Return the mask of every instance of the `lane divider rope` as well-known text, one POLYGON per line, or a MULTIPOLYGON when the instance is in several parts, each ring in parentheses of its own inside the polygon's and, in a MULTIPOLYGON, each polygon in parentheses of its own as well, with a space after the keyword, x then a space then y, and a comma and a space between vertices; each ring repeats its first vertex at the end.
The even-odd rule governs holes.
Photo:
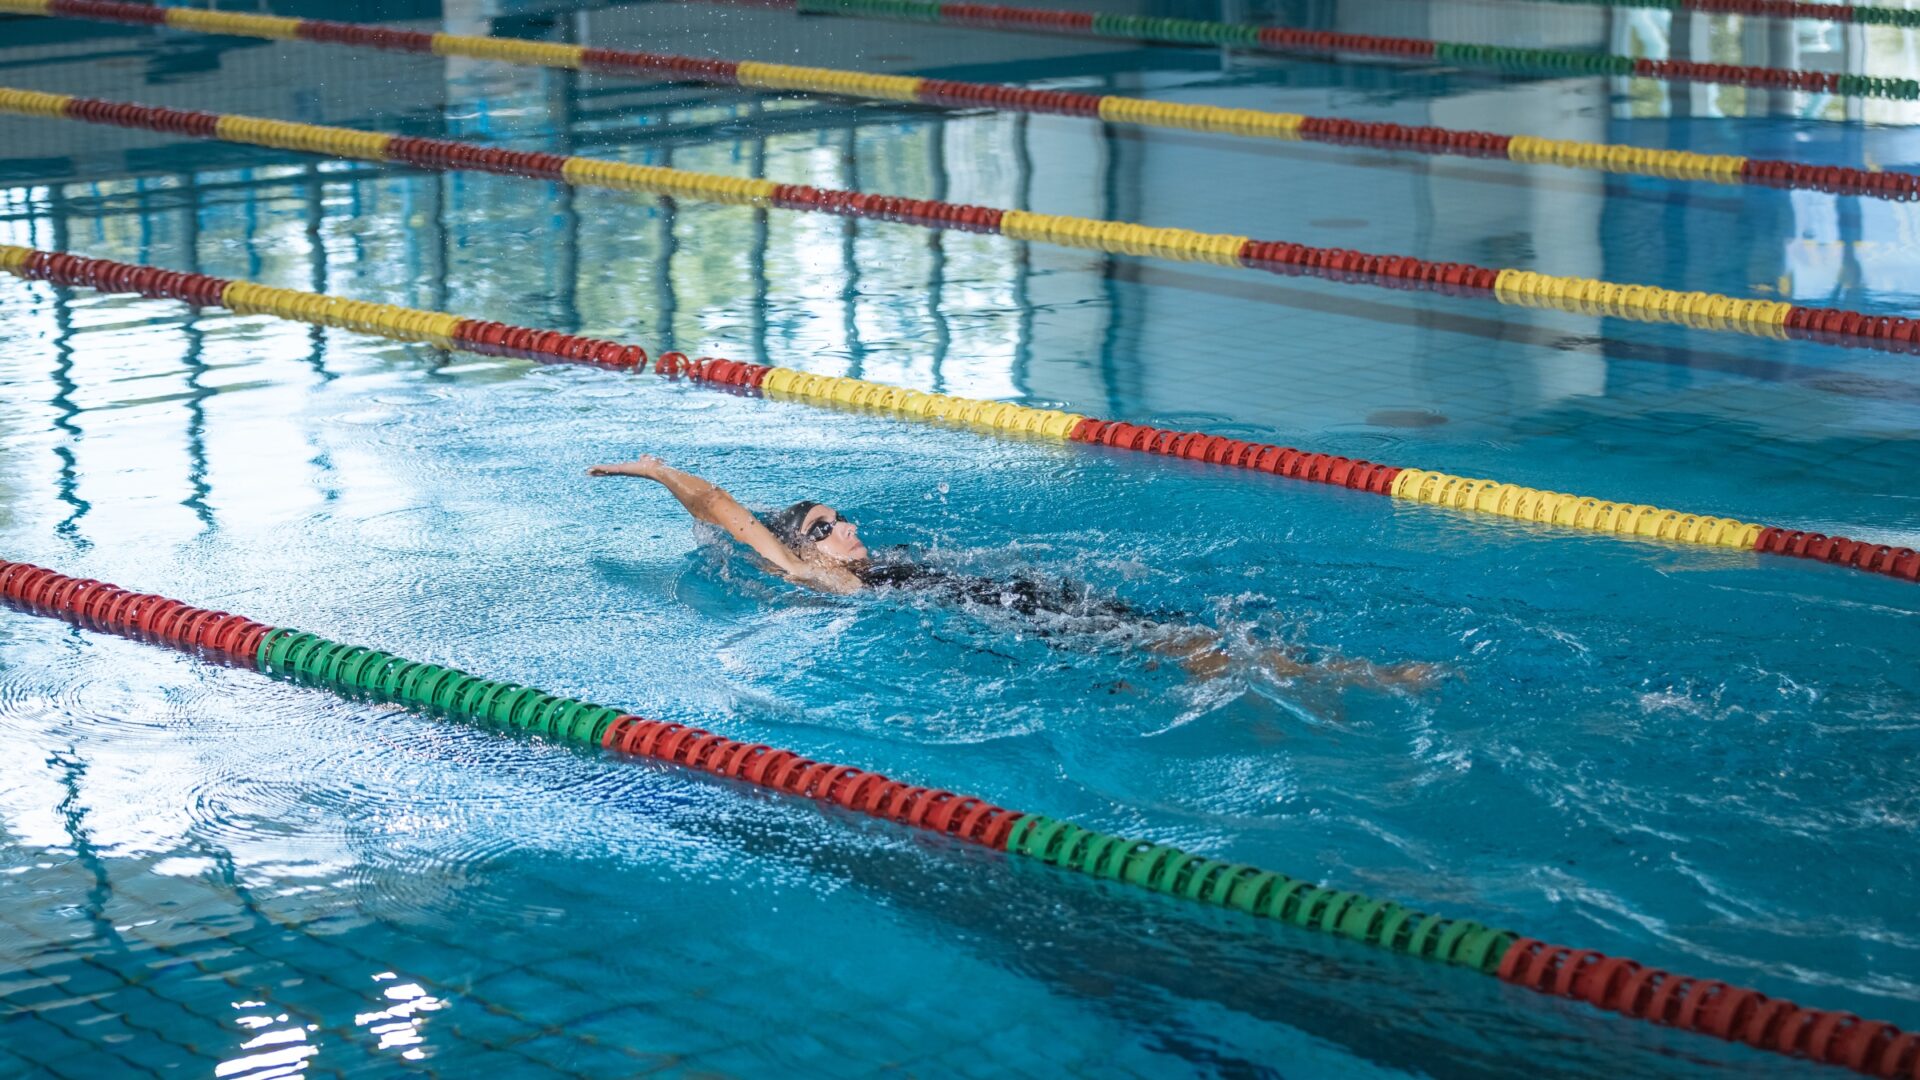
POLYGON ((1920 80, 1744 65, 1647 58, 1597 52, 1450 42, 1391 36, 1137 15, 1112 14, 932 0, 751 0, 756 7, 791 8, 802 14, 825 14, 929 22, 980 29, 1060 33, 1163 44, 1227 47, 1286 53, 1369 55, 1517 72, 1638 77, 1920 101, 1920 80))
POLYGON ((1491 299, 1499 303, 1774 338, 1794 338, 1898 352, 1920 351, 1920 319, 1603 281, 1255 239, 1242 236, 838 190, 557 154, 492 147, 457 140, 398 136, 350 129, 0 88, 0 113, 96 123, 365 160, 398 162, 434 169, 463 169, 604 188, 977 232, 1089 250, 1240 267, 1347 283, 1491 299))
POLYGON ((517 64, 653 77, 668 76, 715 84, 947 106, 988 106, 1005 111, 1096 118, 1107 122, 1250 137, 1370 147, 1435 155, 1449 155, 1724 184, 1749 184, 1907 201, 1920 197, 1920 173, 1806 165, 1784 161, 1427 126, 1412 126, 974 82, 871 74, 844 70, 721 60, 555 44, 522 39, 396 30, 373 24, 297 19, 288 34, 284 18, 153 6, 121 0, 0 0, 0 11, 196 29, 217 15, 219 33, 262 38, 284 38, 430 54, 467 56, 517 64))
POLYGON ((1799 19, 1903 27, 1920 27, 1920 9, 1846 4, 1803 0, 1552 0, 1557 3, 1666 10, 1671 11, 1688 10, 1711 14, 1733 14, 1782 19, 1799 19))
MULTIPOLYGON (((1610 535, 1797 557, 1920 582, 1920 554, 1914 550, 1638 504, 1622 503, 1195 432, 1095 419, 1076 413, 910 390, 869 381, 671 352, 652 363, 654 372, 820 406, 879 411, 896 417, 957 423, 1005 437, 1032 437, 1092 444, 1273 474, 1440 507, 1610 535)), ((646 371, 650 358, 641 346, 224 279, 0 244, 0 269, 29 280, 184 301, 478 353, 646 371)))
POLYGON ((0 602, 27 613, 158 645, 350 698, 402 705, 413 711, 571 746, 648 759, 779 792, 1181 900, 1219 907, 1483 974, 1547 996, 1583 1001, 1603 1010, 1882 1077, 1920 1080, 1920 1035, 1848 1013, 1813 1009, 1715 980, 1686 977, 1599 952, 1550 944, 1470 920, 1447 917, 1245 864, 1211 858, 1150 841, 1107 834, 1072 823, 1006 809, 979 797, 908 783, 852 766, 821 762, 767 744, 743 742, 687 725, 643 719, 622 710, 282 627, 20 562, 0 561, 0 602))

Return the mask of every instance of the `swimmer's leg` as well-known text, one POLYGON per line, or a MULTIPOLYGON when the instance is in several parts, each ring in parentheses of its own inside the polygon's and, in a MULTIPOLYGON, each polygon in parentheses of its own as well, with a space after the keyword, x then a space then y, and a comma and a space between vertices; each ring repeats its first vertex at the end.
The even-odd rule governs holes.
POLYGON ((1407 662, 1385 665, 1335 654, 1310 664, 1301 661, 1281 650, 1272 650, 1262 655, 1261 666, 1277 677, 1327 680, 1343 685, 1363 686, 1377 689, 1400 688, 1415 690, 1431 687, 1447 675, 1447 670, 1439 664, 1423 662, 1407 662))
MULTIPOLYGON (((1423 689, 1440 681, 1448 672, 1440 665, 1418 661, 1383 665, 1334 653, 1310 663, 1283 649, 1269 649, 1262 652, 1257 663, 1263 671, 1275 678, 1323 681, 1381 689, 1390 688, 1423 689)), ((1205 681, 1224 675, 1232 666, 1232 658, 1223 646, 1220 633, 1206 628, 1190 628, 1147 644, 1148 651, 1175 659, 1190 678, 1205 681)))
POLYGON ((1221 646, 1221 637, 1217 632, 1204 628, 1194 628, 1148 642, 1146 646, 1150 652, 1176 660, 1191 679, 1207 681, 1225 674, 1231 666, 1231 657, 1221 646))

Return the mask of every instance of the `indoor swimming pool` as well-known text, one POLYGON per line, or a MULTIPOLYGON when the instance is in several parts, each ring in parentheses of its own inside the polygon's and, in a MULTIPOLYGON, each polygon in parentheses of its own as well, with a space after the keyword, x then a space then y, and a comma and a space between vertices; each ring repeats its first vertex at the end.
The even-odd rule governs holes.
POLYGON ((0 1076, 1438 1076, 1920 1076, 1920 1039, 1825 1015, 1760 1031, 1760 999, 1651 999, 1597 1009, 1524 951, 1534 938, 1914 1030, 1920 1027, 1920 669, 1920 328, 1920 133, 1920 40, 1908 26, 1537 0, 1049 0, 1053 23, 888 4, 426 0, 248 4, 246 25, 15 0, 0 17, 0 598, 0 1076), (895 588, 835 596, 782 580, 648 481, 587 477, 588 466, 643 455, 701 475, 763 513, 806 498, 832 506, 884 557, 1069 596, 1062 610, 895 588), (1827 74, 1789 87, 1526 64, 1433 41, 1827 74), (838 772, 780 783, 744 775, 759 744, 899 780, 898 813, 838 772), (197 622, 8 566, 17 562, 259 620, 197 622), (609 709, 548 711, 442 667, 609 709), (1403 931, 1369 897, 1466 921, 1403 931), (1158 643, 1218 640, 1202 671, 1158 643), (797 68, 868 72, 812 93, 797 68), (543 42, 494 51, 405 33, 543 42), (1471 132, 1437 154, 1405 128, 1471 132), (725 735, 704 748, 633 717, 725 735), (1251 25, 1350 36, 1283 41, 1251 25), (1044 92, 989 101, 975 83, 1044 92))

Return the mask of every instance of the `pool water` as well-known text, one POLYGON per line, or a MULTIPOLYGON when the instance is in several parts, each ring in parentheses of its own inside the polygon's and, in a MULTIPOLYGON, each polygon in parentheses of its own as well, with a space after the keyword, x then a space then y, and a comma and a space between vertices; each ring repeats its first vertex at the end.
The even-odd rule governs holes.
MULTIPOLYGON (((639 376, 450 353, 269 319, 0 279, 0 554, 782 747, 1863 1015, 1920 1026, 1920 948, 1912 867, 1920 832, 1920 593, 1907 583, 1809 563, 1559 531, 1198 464, 813 408, 639 376), (1195 680, 1126 636, 901 595, 821 597, 771 578, 644 481, 586 478, 586 466, 645 453, 702 474, 762 510, 819 498, 858 521, 868 543, 975 574, 1063 581, 1225 637, 1226 673, 1195 680), (1275 675, 1270 650, 1442 666, 1436 686, 1385 690, 1275 675)), ((1546 999, 1481 976, 1074 876, 713 779, 460 727, 9 612, 0 621, 0 1076, 771 1075, 1812 1076, 1828 1070, 1546 999)), ((1920 547, 1920 372, 1913 358, 1051 248, 984 236, 357 163, 45 120, 2 118, 0 240, 954 393, 1245 437, 1561 490, 1920 547)), ((1920 210, 1886 201, 730 89, 66 21, 0 21, 1 85, 464 139, 783 180, 1912 315, 1920 285, 1920 210)), ((684 53, 1017 82, 1206 103, 1900 169, 1920 168, 1920 106, 1597 78, 1539 79, 679 4, 447 3, 327 5, 326 16, 684 53)), ((1100 9, 1626 52, 1691 40, 1697 57, 1911 75, 1912 34, 1508 0, 1103 4, 1100 9)))

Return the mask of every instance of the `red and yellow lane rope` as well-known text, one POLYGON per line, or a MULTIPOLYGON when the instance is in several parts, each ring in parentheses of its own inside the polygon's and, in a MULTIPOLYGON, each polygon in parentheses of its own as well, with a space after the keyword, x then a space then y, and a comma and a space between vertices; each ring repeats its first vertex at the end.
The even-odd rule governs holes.
MULTIPOLYGON (((1793 556, 1920 582, 1920 553, 1907 549, 1628 502, 1611 501, 1436 471, 1407 468, 1214 435, 1094 419, 1077 413, 911 390, 860 379, 824 376, 786 368, 667 353, 652 365, 656 373, 757 390, 768 396, 819 405, 874 410, 906 418, 949 421, 1006 436, 1046 438, 1107 446, 1274 474, 1414 502, 1563 528, 1692 545, 1793 556)), ((178 300, 474 352, 645 371, 649 356, 640 346, 243 282, 0 244, 0 270, 32 280, 178 300)))
POLYGON ((1000 807, 983 799, 916 784, 679 724, 644 719, 615 708, 396 655, 88 579, 76 579, 34 564, 0 560, 0 604, 95 631, 125 636, 351 697, 385 702, 495 730, 650 760, 840 807, 851 812, 1186 901, 1223 908, 1500 979, 1544 995, 1579 1000, 1622 1015, 1882 1077, 1920 1080, 1920 1035, 1847 1013, 1809 1008, 1719 981, 1688 977, 1594 951, 1544 943, 1515 933, 1279 873, 1000 807))
POLYGON ((577 185, 965 230, 1082 249, 1315 276, 1345 283, 1488 298, 1500 303, 1775 338, 1799 338, 1899 352, 1920 351, 1920 320, 1690 291, 1336 249, 1191 230, 837 190, 579 157, 483 146, 458 140, 408 137, 349 129, 0 88, 0 113, 76 120, 337 156, 546 179, 577 185))
POLYGON ((1920 197, 1920 174, 1801 164, 1783 161, 1426 126, 1413 126, 1012 86, 764 63, 730 61, 548 43, 522 39, 398 30, 377 25, 159 7, 116 0, 0 0, 0 11, 170 27, 260 38, 288 38, 436 55, 474 57, 516 64, 633 75, 668 76, 717 84, 949 106, 986 106, 1009 111, 1097 118, 1106 122, 1254 137, 1376 147, 1438 155, 1454 155, 1726 184, 1750 184, 1907 200, 1920 197))

